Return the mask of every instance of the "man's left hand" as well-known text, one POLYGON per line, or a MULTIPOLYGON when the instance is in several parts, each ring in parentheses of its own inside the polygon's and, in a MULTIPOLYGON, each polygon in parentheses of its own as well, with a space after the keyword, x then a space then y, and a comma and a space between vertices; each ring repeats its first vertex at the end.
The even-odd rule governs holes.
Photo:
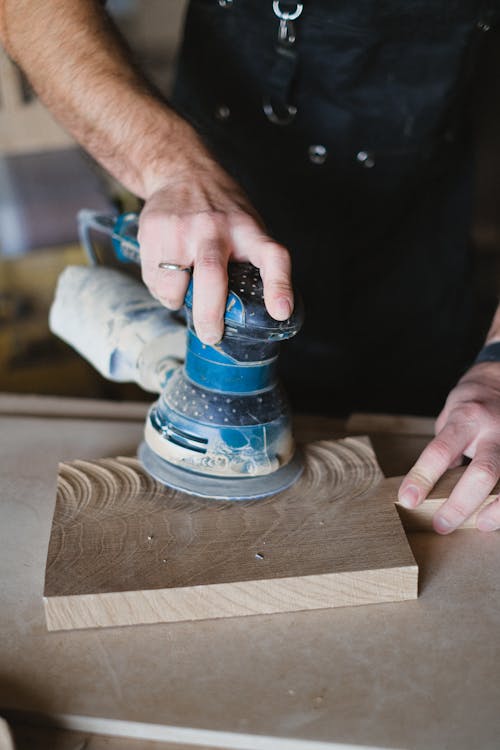
MULTIPOLYGON (((471 458, 471 462, 448 499, 436 513, 433 519, 433 525, 436 531, 446 535, 458 527, 479 508, 492 491, 500 477, 500 362, 485 362, 473 366, 462 378, 450 394, 436 422, 436 436, 426 448, 403 482, 399 491, 399 502, 406 507, 414 508, 421 504, 435 484, 447 469, 460 465, 463 456, 471 458)), ((476 525, 482 531, 491 531, 500 528, 500 497, 478 513, 476 525)))

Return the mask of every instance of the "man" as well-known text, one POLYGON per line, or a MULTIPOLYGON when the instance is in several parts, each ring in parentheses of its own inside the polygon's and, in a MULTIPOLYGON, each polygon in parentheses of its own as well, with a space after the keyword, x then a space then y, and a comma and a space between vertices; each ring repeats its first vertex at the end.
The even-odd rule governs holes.
MULTIPOLYGON (((440 533, 451 532, 482 503, 500 476, 500 366, 497 349, 489 347, 481 362, 470 365, 480 344, 471 291, 469 250, 471 137, 466 119, 468 95, 480 42, 500 15, 500 3, 452 2, 349 1, 311 0, 302 4, 260 0, 193 0, 189 10, 173 102, 165 104, 140 76, 99 2, 89 0, 0 0, 2 43, 24 69, 41 98, 90 153, 130 190, 145 200, 139 231, 145 284, 168 308, 180 307, 186 288, 186 274, 158 268, 161 262, 194 267, 194 321, 201 340, 212 344, 221 338, 228 260, 250 261, 261 269, 268 312, 277 319, 287 319, 293 307, 290 251, 296 280, 304 296, 306 319, 304 333, 283 351, 284 373, 296 405, 335 412, 364 408, 431 413, 450 393, 437 422, 437 435, 402 484, 399 500, 409 507, 417 506, 444 471, 469 455, 473 460, 453 494, 433 520, 440 533)), ((480 513, 477 526, 483 531, 500 528, 500 500, 480 513)), ((486 341, 500 343, 500 315, 496 314, 486 341)))

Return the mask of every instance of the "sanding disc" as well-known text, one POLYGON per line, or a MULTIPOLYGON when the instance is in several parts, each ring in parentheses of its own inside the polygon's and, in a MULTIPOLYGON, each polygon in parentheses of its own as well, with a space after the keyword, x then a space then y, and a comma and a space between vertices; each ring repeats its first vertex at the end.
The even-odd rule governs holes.
POLYGON ((183 469, 169 463, 155 454, 146 443, 142 442, 138 450, 138 456, 145 470, 158 481, 176 490, 200 497, 221 500, 239 501, 262 498, 283 491, 295 483, 302 473, 303 469, 303 462, 300 452, 296 451, 291 461, 286 465, 271 474, 256 477, 228 479, 208 476, 183 469))

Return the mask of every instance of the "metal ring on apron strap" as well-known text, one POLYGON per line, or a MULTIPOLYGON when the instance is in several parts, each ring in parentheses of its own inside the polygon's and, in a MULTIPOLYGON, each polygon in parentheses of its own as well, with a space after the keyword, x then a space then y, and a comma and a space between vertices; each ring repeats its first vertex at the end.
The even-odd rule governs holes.
POLYGON ((303 12, 303 3, 296 3, 295 9, 288 11, 281 10, 280 0, 273 0, 273 12, 279 20, 278 34, 276 47, 277 57, 269 78, 269 93, 263 97, 263 111, 270 122, 276 125, 288 125, 294 118, 297 112, 297 107, 288 101, 297 63, 297 53, 294 47, 296 38, 294 22, 303 12))
POLYGON ((282 11, 281 9, 279 0, 273 0, 273 11, 280 20, 279 31, 279 40, 292 45, 295 41, 295 34, 293 22, 295 20, 301 15, 303 8, 303 3, 297 3, 294 11, 290 12, 282 11))
POLYGON ((301 15, 303 8, 303 3, 297 3, 294 11, 292 12, 282 11, 281 9, 279 0, 273 0, 273 10, 276 16, 281 19, 286 20, 295 20, 301 15))

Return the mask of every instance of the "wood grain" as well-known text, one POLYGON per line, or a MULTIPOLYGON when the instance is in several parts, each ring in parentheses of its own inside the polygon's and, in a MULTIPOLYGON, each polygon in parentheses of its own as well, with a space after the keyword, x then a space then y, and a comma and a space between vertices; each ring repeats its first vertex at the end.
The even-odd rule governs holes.
POLYGON ((351 434, 387 433, 392 435, 434 436, 435 421, 433 418, 394 414, 385 414, 363 413, 351 413, 346 423, 346 430, 351 434))
POLYGON ((50 419, 74 419, 118 421, 139 421, 143 424, 151 403, 143 402, 121 402, 87 398, 68 398, 62 399, 56 396, 41 396, 26 394, 21 397, 14 394, 0 392, 0 415, 26 417, 36 417, 50 419))
POLYGON ((44 597, 47 623, 50 630, 201 619, 322 608, 415 598, 417 594, 417 568, 394 506, 371 498, 371 493, 382 478, 372 447, 366 439, 350 438, 309 444, 305 448, 305 472, 291 489, 273 497, 248 503, 232 503, 199 499, 164 487, 147 475, 135 458, 116 458, 65 463, 60 466, 57 499, 47 560, 44 597))

